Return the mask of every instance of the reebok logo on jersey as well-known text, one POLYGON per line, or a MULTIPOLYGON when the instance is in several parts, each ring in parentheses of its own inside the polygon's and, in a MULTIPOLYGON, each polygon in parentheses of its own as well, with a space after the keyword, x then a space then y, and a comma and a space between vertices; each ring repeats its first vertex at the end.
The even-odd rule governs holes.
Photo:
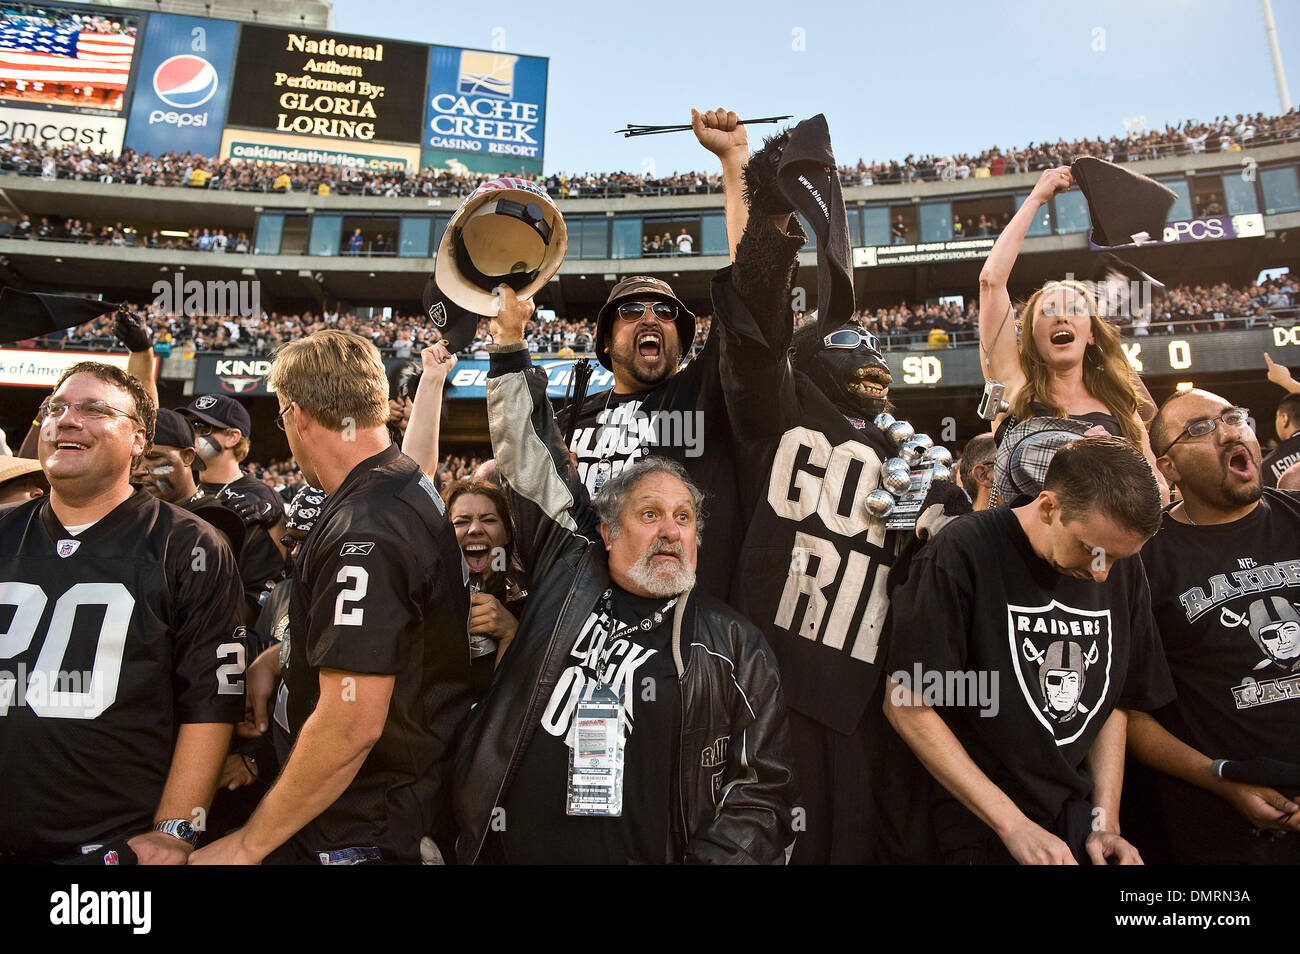
POLYGON ((374 542, 345 542, 340 552, 340 556, 353 556, 368 555, 373 548, 374 542))
POLYGON ((80 541, 76 540, 66 539, 57 542, 56 547, 57 554, 62 558, 67 558, 74 554, 80 546, 80 541))

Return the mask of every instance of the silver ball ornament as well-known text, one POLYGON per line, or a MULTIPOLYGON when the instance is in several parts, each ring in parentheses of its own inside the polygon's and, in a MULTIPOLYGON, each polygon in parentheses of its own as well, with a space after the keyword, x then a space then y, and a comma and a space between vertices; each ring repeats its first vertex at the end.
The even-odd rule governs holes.
POLYGON ((951 466, 953 460, 951 452, 945 447, 941 446, 936 446, 931 449, 927 455, 929 459, 946 466, 951 466))
POLYGON ((874 425, 882 431, 886 430, 889 426, 895 423, 895 418, 887 412, 878 413, 873 420, 874 425))
POLYGON ((951 471, 949 467, 940 463, 935 463, 932 468, 932 479, 936 481, 946 481, 951 480, 951 471))
POLYGON ((911 480, 910 473, 905 470, 885 470, 881 485, 892 494, 896 496, 903 494, 910 488, 911 480))
POLYGON ((910 466, 909 462, 900 457, 891 457, 884 462, 883 466, 884 472, 895 471, 900 471, 906 475, 910 470, 910 466))
POLYGON ((905 421, 896 421, 885 429, 886 436, 898 446, 912 439, 915 433, 913 426, 909 423, 905 421))
POLYGON ((915 434, 912 440, 923 447, 927 451, 934 447, 934 443, 928 434, 922 433, 918 434, 915 434))
POLYGON ((913 441, 909 440, 902 443, 898 450, 899 456, 906 461, 911 463, 922 457, 925 451, 923 447, 913 441))
POLYGON ((885 490, 877 489, 870 492, 865 499, 866 506, 871 514, 882 519, 889 516, 895 508, 895 501, 893 496, 885 490))

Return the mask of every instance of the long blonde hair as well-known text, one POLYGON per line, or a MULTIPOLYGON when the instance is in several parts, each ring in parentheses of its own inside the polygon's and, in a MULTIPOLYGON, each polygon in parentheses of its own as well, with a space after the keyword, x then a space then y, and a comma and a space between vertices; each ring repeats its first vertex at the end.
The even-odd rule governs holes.
POLYGON ((1049 281, 1032 295, 1022 308, 1019 341, 1020 366, 1027 380, 1011 403, 1011 412, 1019 422, 1035 415, 1030 403, 1036 402, 1047 406, 1053 415, 1064 418, 1070 416, 1050 394, 1050 368, 1038 352, 1033 333, 1033 327, 1043 295, 1063 286, 1083 296, 1088 306, 1093 343, 1087 346, 1083 360, 1083 382, 1088 393, 1105 405, 1117 422, 1123 435, 1139 449, 1142 445, 1142 432, 1135 419, 1139 404, 1133 373, 1121 346, 1118 333, 1111 323, 1100 316, 1097 301, 1089 289, 1079 281, 1049 281))

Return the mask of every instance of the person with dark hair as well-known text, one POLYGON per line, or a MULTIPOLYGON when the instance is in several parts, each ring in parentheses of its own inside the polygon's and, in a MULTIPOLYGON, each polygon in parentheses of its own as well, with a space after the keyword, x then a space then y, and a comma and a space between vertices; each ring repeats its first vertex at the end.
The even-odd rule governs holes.
POLYGON ((963 488, 972 502, 972 510, 981 511, 989 508, 993 487, 994 465, 996 446, 992 435, 985 433, 972 438, 964 447, 959 471, 963 488))
POLYGON ((756 628, 723 603, 695 590, 697 556, 704 533, 701 490, 676 460, 646 456, 611 476, 592 500, 559 433, 546 391, 546 374, 531 366, 523 331, 534 305, 503 285, 486 395, 496 463, 506 487, 521 560, 531 573, 529 608, 483 700, 475 709, 457 759, 456 816, 460 829, 457 858, 463 863, 782 863, 793 838, 793 790, 784 709, 775 659, 756 628))
POLYGON ((1275 428, 1279 446, 1262 461, 1262 478, 1264 486, 1276 488, 1283 473, 1289 468, 1300 461, 1300 382, 1296 382, 1286 367, 1275 363, 1266 353, 1269 380, 1285 389, 1288 393, 1278 404, 1275 415, 1275 428))
MULTIPOLYGON (((1159 491, 1149 467, 1128 441, 1107 436, 1081 439, 1060 449, 1050 463, 1041 494, 1021 507, 991 509, 955 520, 919 553, 907 580, 893 592, 885 715, 939 786, 926 794, 933 844, 917 847, 915 860, 942 860, 949 863, 1141 863, 1140 854, 1118 832, 1127 709, 1152 710, 1168 703, 1174 694, 1155 636, 1146 577, 1136 555, 1160 523, 1159 491)), ((915 801, 896 811, 915 811, 915 801)))
POLYGON ((456 480, 442 494, 469 572, 471 595, 470 643, 474 666, 474 686, 476 699, 484 694, 493 672, 515 635, 528 596, 525 576, 515 559, 507 500, 501 488, 490 482, 473 478, 456 480))
POLYGON ((63 862, 96 859, 105 863, 184 864, 197 840, 242 703, 246 640, 237 618, 241 590, 232 552, 215 530, 198 518, 130 485, 130 472, 155 436, 155 406, 140 382, 115 366, 83 361, 67 369, 39 411, 38 455, 52 491, 0 514, 0 602, 9 606, 7 667, 13 693, 0 720, 0 775, 5 809, 0 814, 0 862, 63 862), (87 671, 65 671, 65 660, 81 660, 87 671))
POLYGON ((1161 481, 1139 411, 1146 397, 1123 352, 1117 328, 1101 314, 1095 295, 1079 281, 1050 281, 1029 297, 1017 318, 1006 286, 1022 245, 1039 209, 1056 195, 1070 189, 1074 181, 1069 167, 1047 169, 997 240, 980 273, 979 329, 981 366, 985 379, 1005 384, 1010 411, 999 416, 998 425, 1010 415, 1018 423, 1034 416, 1071 417, 1101 426, 1108 433, 1127 438, 1146 457, 1156 478, 1161 481))
POLYGON ((1167 480, 1178 488, 1182 501, 1163 514, 1162 529, 1142 550, 1162 647, 1177 690, 1176 701, 1150 714, 1133 713, 1127 730, 1132 756, 1154 769, 1149 782, 1155 811, 1142 821, 1162 837, 1168 862, 1226 864, 1300 862, 1300 787, 1282 777, 1259 776, 1246 783, 1220 773, 1217 760, 1269 759, 1300 766, 1300 698, 1295 691, 1300 663, 1300 494, 1262 487, 1259 443, 1249 425, 1249 412, 1208 391, 1186 390, 1164 402, 1152 425, 1152 439, 1167 480))
POLYGON ((274 542, 281 536, 285 505, 276 493, 241 467, 251 447, 251 416, 240 402, 226 395, 199 395, 177 412, 190 420, 194 428, 196 453, 203 466, 199 488, 239 515, 245 525, 244 541, 238 553, 239 566, 251 618, 255 618, 268 582, 277 579, 284 571, 283 557, 274 542))

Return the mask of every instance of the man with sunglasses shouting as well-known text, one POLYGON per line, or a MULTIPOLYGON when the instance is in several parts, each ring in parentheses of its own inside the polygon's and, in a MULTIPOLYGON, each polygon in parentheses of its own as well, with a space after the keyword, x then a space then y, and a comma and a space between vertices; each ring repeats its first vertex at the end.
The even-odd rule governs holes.
POLYGON ((1221 777, 1216 760, 1275 759, 1300 772, 1300 511, 1300 494, 1261 487, 1261 451, 1247 411, 1206 390, 1180 391, 1164 403, 1150 427, 1151 446, 1164 477, 1181 492, 1181 501, 1164 512, 1161 529, 1142 550, 1161 641, 1178 694, 1173 704, 1150 714, 1131 713, 1128 734, 1131 754, 1159 771, 1150 781, 1170 856, 1151 859, 1184 863, 1300 863, 1300 787, 1285 776, 1256 775, 1254 785, 1221 777))
POLYGON ((711 333, 702 350, 683 367, 682 361, 695 339, 696 318, 665 281, 651 276, 628 276, 614 286, 598 315, 594 349, 601 365, 613 374, 613 388, 587 396, 572 421, 572 407, 559 416, 561 434, 574 425, 570 451, 576 456, 579 477, 594 497, 608 479, 641 457, 651 453, 680 462, 705 493, 710 522, 709 539, 699 558, 699 587, 709 594, 726 599, 740 533, 734 465, 730 452, 730 431, 721 393, 718 342, 711 333))
POLYGON ((0 836, 0 863, 185 863, 203 827, 234 725, 242 718, 246 653, 243 627, 238 626, 239 580, 230 547, 206 521, 129 484, 131 469, 155 437, 155 405, 138 380, 113 366, 84 361, 69 368, 41 410, 38 455, 52 491, 0 516, 0 617, 10 620, 0 638, 0 836))

